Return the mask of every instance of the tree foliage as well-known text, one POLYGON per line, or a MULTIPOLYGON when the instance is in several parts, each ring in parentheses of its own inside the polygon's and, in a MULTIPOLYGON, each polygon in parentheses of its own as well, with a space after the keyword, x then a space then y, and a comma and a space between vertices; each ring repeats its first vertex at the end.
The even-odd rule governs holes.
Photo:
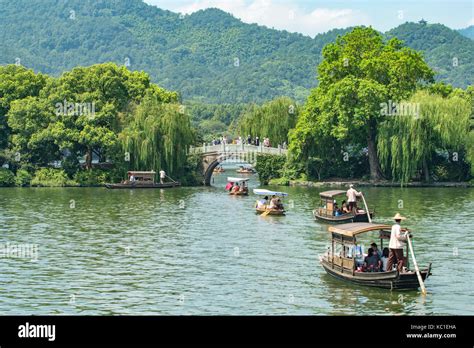
POLYGON ((370 28, 357 27, 348 34, 339 37, 335 42, 327 45, 323 50, 323 60, 318 67, 319 86, 312 91, 305 107, 304 115, 298 123, 291 139, 296 141, 291 148, 292 154, 297 157, 318 155, 335 141, 343 146, 351 144, 364 144, 367 148, 371 178, 376 180, 382 178, 375 142, 379 124, 386 116, 381 110, 382 104, 401 100, 410 96, 421 83, 432 81, 433 73, 424 61, 420 53, 403 46, 401 42, 394 38, 385 43, 381 34, 370 28))
POLYGON ((429 171, 429 166, 436 152, 444 151, 448 153, 448 161, 453 165, 461 161, 460 155, 466 151, 466 146, 470 128, 471 106, 467 100, 455 95, 446 97, 430 94, 424 91, 420 91, 411 97, 407 102, 419 105, 419 113, 415 115, 397 115, 389 118, 381 124, 378 136, 378 148, 383 168, 387 170, 391 170, 392 178, 403 182, 407 182, 420 171, 424 170, 425 180, 432 180, 429 171))

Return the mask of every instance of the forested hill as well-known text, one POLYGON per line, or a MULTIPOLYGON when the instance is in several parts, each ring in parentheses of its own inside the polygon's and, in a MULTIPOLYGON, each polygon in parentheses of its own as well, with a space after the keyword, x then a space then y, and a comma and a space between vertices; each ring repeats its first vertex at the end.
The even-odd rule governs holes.
MULTIPOLYGON (((260 102, 285 94, 302 102, 316 82, 316 67, 319 63, 322 47, 349 29, 334 30, 311 38, 304 35, 275 30, 253 24, 246 24, 221 10, 209 9, 184 16, 147 5, 140 0, 0 0, 0 64, 20 63, 37 71, 55 75, 79 65, 85 66, 110 61, 126 65, 133 70, 144 70, 150 74, 155 82, 168 89, 179 91, 185 100, 191 99, 215 103, 260 102)), ((405 24, 389 32, 405 40, 415 48, 425 50, 429 63, 439 71, 441 76, 458 87, 473 83, 474 42, 455 31, 440 25, 405 24), (459 67, 452 67, 453 54, 459 56, 459 67)))
POLYGON ((459 29, 458 32, 462 34, 462 35, 471 39, 474 40, 474 25, 472 25, 468 27, 463 29, 459 29))

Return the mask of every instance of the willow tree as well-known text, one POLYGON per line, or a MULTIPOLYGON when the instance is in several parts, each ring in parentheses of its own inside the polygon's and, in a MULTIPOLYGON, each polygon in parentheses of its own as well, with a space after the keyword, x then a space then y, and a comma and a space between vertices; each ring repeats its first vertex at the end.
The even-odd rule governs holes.
POLYGON ((403 46, 402 42, 395 38, 385 42, 382 35, 371 28, 357 27, 345 35, 337 38, 336 42, 326 45, 323 50, 323 59, 318 68, 319 85, 311 93, 306 106, 307 112, 314 114, 314 117, 306 118, 301 121, 310 120, 316 125, 298 124, 297 129, 309 128, 314 129, 312 141, 323 141, 327 137, 333 138, 342 143, 358 144, 367 147, 371 179, 377 180, 383 177, 378 156, 376 140, 379 123, 387 117, 381 113, 381 104, 406 99, 423 83, 433 81, 433 72, 424 61, 421 53, 403 46))
POLYGON ((181 105, 173 103, 172 104, 162 103, 159 99, 152 95, 147 95, 140 105, 136 106, 132 112, 129 124, 121 133, 120 137, 124 151, 128 154, 127 159, 130 159, 130 165, 135 170, 153 170, 158 171, 163 169, 173 176, 182 174, 182 171, 187 159, 188 150, 194 139, 194 135, 189 116, 184 112, 185 110, 181 105))
POLYGON ((285 97, 279 97, 260 106, 256 105, 252 105, 247 111, 243 113, 239 121, 239 129, 243 137, 250 135, 253 137, 257 136, 261 139, 268 137, 273 145, 288 143, 288 133, 296 124, 299 110, 295 102, 289 98, 285 97))
POLYGON ((430 177, 429 162, 436 151, 447 151, 460 152, 466 149, 470 126, 471 106, 468 100, 459 96, 453 95, 445 98, 439 95, 434 95, 424 91, 419 91, 404 103, 410 105, 415 112, 406 114, 395 114, 380 125, 378 137, 378 150, 383 169, 391 170, 393 179, 399 180, 403 183, 407 182, 417 172, 423 171, 424 178, 427 182, 430 177))

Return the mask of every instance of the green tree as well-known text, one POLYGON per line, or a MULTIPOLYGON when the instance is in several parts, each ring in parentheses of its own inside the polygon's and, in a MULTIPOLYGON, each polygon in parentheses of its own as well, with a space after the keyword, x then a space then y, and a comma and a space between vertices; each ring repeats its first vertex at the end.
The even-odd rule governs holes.
POLYGON ((258 136, 262 140, 264 136, 269 138, 272 146, 282 145, 284 142, 288 143, 288 132, 296 125, 299 109, 295 101, 286 97, 279 97, 260 106, 254 105, 250 107, 247 111, 243 113, 239 122, 240 133, 244 138, 250 135, 253 137, 258 136))
POLYGON ((158 171, 163 169, 173 176, 181 176, 186 163, 189 147, 192 143, 194 138, 194 133, 192 129, 189 116, 184 112, 185 108, 178 104, 164 104, 159 99, 152 95, 147 95, 139 106, 132 111, 129 125, 124 129, 120 136, 124 151, 130 153, 130 166, 136 170, 153 170, 158 171))
POLYGON ((418 171, 423 171, 425 181, 430 181, 430 170, 429 165, 436 151, 448 151, 454 155, 454 161, 461 161, 459 154, 465 151, 466 142, 469 135, 471 109, 470 102, 455 95, 444 98, 438 95, 433 95, 421 90, 411 97, 407 102, 415 106, 418 111, 411 115, 396 115, 388 119, 379 126, 378 148, 382 164, 385 169, 390 168, 394 179, 399 180, 403 183, 408 181, 418 171))
MULTIPOLYGON (((329 142, 325 138, 333 138, 342 144, 363 144, 367 147, 371 179, 376 180, 383 178, 377 151, 377 136, 378 126, 386 117, 381 110, 383 105, 408 98, 419 85, 433 80, 433 72, 424 61, 420 53, 403 46, 401 42, 394 38, 385 43, 381 34, 371 28, 357 27, 347 34, 337 38, 336 42, 326 45, 323 50, 323 60, 318 67, 319 86, 312 91, 306 106, 306 116, 301 118, 293 137, 301 140, 291 148, 296 155, 311 155, 311 151, 302 143, 304 139, 315 142, 329 142), (303 122, 315 122, 309 125, 303 122), (299 150, 302 146, 306 150, 299 150)), ((320 145, 312 145, 313 148, 320 145)))

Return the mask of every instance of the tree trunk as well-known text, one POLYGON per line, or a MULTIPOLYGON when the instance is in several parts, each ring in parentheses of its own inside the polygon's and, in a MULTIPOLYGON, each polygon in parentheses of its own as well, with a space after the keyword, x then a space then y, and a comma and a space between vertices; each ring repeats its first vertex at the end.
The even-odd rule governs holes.
POLYGON ((368 155, 370 170, 370 176, 371 180, 378 181, 383 179, 383 174, 381 169, 376 146, 376 138, 375 125, 369 126, 369 130, 367 138, 368 148, 368 155))
POLYGON ((86 157, 85 161, 86 165, 86 169, 88 170, 92 169, 92 149, 90 148, 88 148, 86 153, 86 157))
POLYGON ((424 158, 422 167, 424 179, 425 182, 429 182, 430 180, 430 174, 428 164, 426 158, 424 158))

